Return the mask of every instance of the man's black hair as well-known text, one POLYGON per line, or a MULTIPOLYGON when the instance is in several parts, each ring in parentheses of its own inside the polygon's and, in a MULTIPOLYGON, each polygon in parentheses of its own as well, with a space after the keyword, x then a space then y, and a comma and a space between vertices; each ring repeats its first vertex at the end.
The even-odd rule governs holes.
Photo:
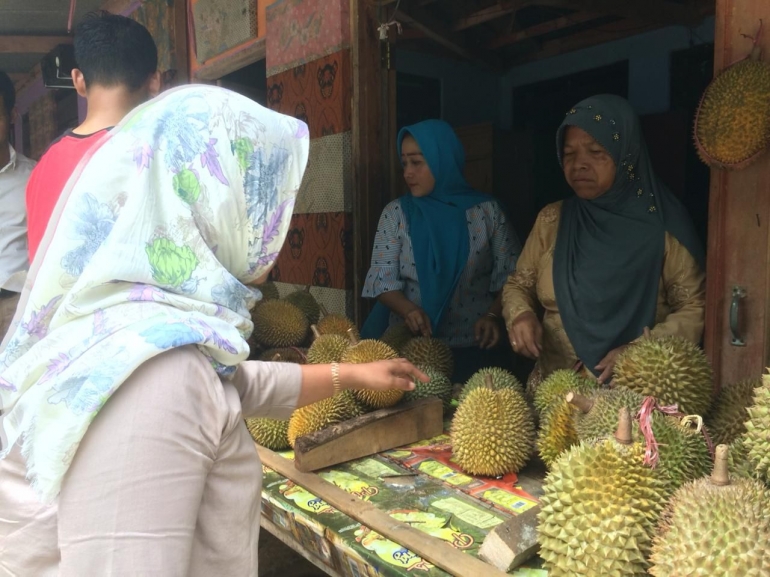
POLYGON ((4 71, 0 70, 0 96, 2 96, 5 110, 8 118, 10 119, 12 111, 15 105, 16 96, 14 85, 10 78, 4 71))
POLYGON ((129 18, 103 11, 89 13, 75 28, 74 41, 75 58, 78 69, 82 72, 88 89, 94 85, 109 87, 123 85, 132 92, 138 90, 157 69, 158 58, 156 45, 148 30, 137 22, 129 18))

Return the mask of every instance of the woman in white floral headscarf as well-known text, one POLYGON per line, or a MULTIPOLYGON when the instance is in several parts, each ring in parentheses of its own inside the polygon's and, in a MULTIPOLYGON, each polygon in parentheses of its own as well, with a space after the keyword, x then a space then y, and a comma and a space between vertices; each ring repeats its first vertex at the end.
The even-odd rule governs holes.
POLYGON ((135 110, 86 155, 61 196, 32 269, 14 323, 0 353, 0 458, 0 573, 28 575, 255 575, 262 470, 242 418, 258 416, 287 417, 294 408, 331 395, 335 388, 412 388, 411 377, 427 378, 404 360, 361 366, 339 366, 339 382, 333 382, 332 367, 245 362, 252 325, 249 310, 261 295, 246 285, 268 273, 285 238, 308 153, 308 128, 301 122, 270 111, 236 94, 215 87, 192 86, 175 89, 135 110))

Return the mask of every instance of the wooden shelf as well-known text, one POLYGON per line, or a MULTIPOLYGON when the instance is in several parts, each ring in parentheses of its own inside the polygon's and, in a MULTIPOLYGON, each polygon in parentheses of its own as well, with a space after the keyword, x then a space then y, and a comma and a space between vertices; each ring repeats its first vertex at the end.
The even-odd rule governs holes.
POLYGON ((205 63, 193 71, 194 78, 198 80, 211 81, 217 80, 235 71, 265 58, 266 52, 266 42, 264 37, 249 41, 234 49, 222 55, 210 59, 205 63))

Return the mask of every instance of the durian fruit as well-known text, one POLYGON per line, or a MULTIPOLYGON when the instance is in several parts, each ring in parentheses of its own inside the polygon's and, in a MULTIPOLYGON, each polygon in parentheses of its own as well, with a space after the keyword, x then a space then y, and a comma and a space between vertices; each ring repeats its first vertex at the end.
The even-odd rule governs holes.
POLYGON ((272 281, 268 281, 259 285, 252 285, 260 291, 262 295, 262 299, 257 304, 271 300, 278 300, 280 296, 277 286, 272 281))
POLYGON ((610 436, 617 427, 617 418, 618 412, 622 407, 626 407, 631 415, 636 415, 641 407, 644 400, 644 396, 622 387, 599 391, 589 398, 579 394, 568 394, 569 401, 581 411, 576 415, 576 431, 580 440, 585 441, 610 436))
POLYGON ((669 480, 670 490, 674 491, 686 483, 707 475, 713 466, 713 462, 705 439, 699 428, 691 426, 691 418, 680 419, 654 411, 652 418, 652 431, 658 446, 659 459, 658 468, 669 480))
POLYGON ((668 494, 666 484, 655 471, 644 465, 645 446, 632 440, 630 415, 626 407, 620 410, 619 423, 614 437, 576 445, 557 458, 545 479, 538 526, 539 554, 550 577, 598 576, 607 577, 645 576, 653 533, 668 494))
POLYGON ((297 307, 283 300, 270 300, 255 308, 252 314, 254 325, 253 337, 258 343, 267 348, 277 348, 298 346, 302 344, 308 334, 309 324, 306 317, 297 307))
POLYGON ((443 374, 448 378, 451 378, 454 370, 454 359, 450 347, 444 342, 438 339, 429 337, 415 337, 408 342, 404 347, 401 352, 404 357, 415 365, 428 366, 432 367, 443 374))
POLYGON ((728 460, 728 467, 730 475, 736 478, 755 479, 754 471, 748 457, 748 452, 743 441, 743 437, 739 437, 729 445, 728 460))
POLYGON ((398 323, 389 327, 382 336, 380 340, 390 346, 396 351, 400 353, 408 342, 416 337, 405 323, 398 323))
POLYGON ((754 390, 762 385, 761 379, 748 379, 722 388, 716 398, 712 409, 706 420, 708 430, 714 444, 729 444, 746 432, 745 423, 748 419, 748 407, 753 404, 754 390))
POLYGON ((770 64, 760 60, 760 50, 756 43, 750 56, 728 67, 715 77, 703 94, 695 119, 694 134, 697 151, 703 162, 710 166, 733 169, 743 168, 758 158, 770 144, 770 64))
POLYGON ((251 419, 246 419, 246 425, 249 432, 256 443, 271 450, 278 451, 288 449, 290 445, 287 434, 289 425, 289 420, 281 420, 266 418, 255 418, 251 419))
POLYGON ((315 338, 307 353, 307 360, 309 364, 327 364, 337 362, 341 362, 345 351, 351 346, 350 339, 341 335, 333 334, 321 335, 314 324, 311 328, 315 338))
POLYGON ((433 396, 440 398, 442 400, 445 412, 450 411, 453 391, 453 386, 450 380, 445 376, 431 367, 421 366, 416 367, 426 374, 431 379, 427 384, 417 379, 412 379, 416 387, 412 390, 406 392, 403 398, 404 402, 409 402, 433 396))
POLYGON ((572 392, 579 393, 585 395, 597 389, 599 385, 596 379, 589 379, 582 377, 572 370, 566 369, 553 372, 544 380, 536 390, 534 396, 534 407, 540 415, 555 401, 562 402, 567 393, 572 392))
POLYGON ((656 577, 702 576, 707 577, 770 576, 770 514, 770 491, 759 482, 747 479, 730 479, 728 472, 728 447, 720 444, 716 450, 716 458, 712 475, 686 484, 674 494, 663 516, 653 543, 650 574, 656 577))
POLYGON ((748 456, 748 460, 754 470, 757 477, 770 486, 770 374, 762 376, 763 384, 754 391, 754 403, 748 410, 749 418, 745 424, 746 432, 742 438, 743 446, 748 456))
MULTIPOLYGON (((351 345, 344 353, 342 359, 342 363, 361 364, 377 361, 397 359, 398 355, 392 348, 378 340, 368 339, 358 341, 352 330, 349 334, 351 345)), ((397 404, 402 398, 405 392, 400 389, 381 390, 357 389, 352 392, 358 401, 368 408, 373 409, 385 408, 397 404)))
POLYGON ((323 314, 322 318, 318 321, 317 326, 319 333, 323 335, 328 334, 336 334, 346 336, 351 332, 356 338, 360 338, 358 330, 354 322, 342 315, 328 313, 324 306, 320 305, 321 310, 323 314))
POLYGON ((311 325, 318 323, 321 314, 321 310, 319 304, 310 292, 310 284, 303 290, 296 291, 286 296, 284 300, 294 305, 303 312, 311 325))
POLYGON ((305 364, 307 361, 306 355, 308 350, 297 347, 286 347, 284 348, 273 348, 262 351, 258 357, 258 360, 265 362, 282 362, 300 364, 305 364))
POLYGON ((532 414, 522 393, 512 387, 496 387, 492 381, 492 377, 487 374, 485 386, 479 386, 468 393, 455 412, 451 427, 451 435, 453 459, 463 470, 473 475, 498 476, 513 472, 518 472, 527 462, 534 448, 535 430, 532 414))
POLYGON ((654 337, 645 337, 635 342, 619 355, 616 362, 614 380, 617 386, 622 386, 646 396, 654 396, 661 405, 677 405, 681 413, 688 414, 705 415, 711 404, 713 393, 712 383, 713 373, 704 352, 693 343, 681 337, 669 336, 660 338, 654 337))
POLYGON ((482 368, 474 374, 463 387, 459 396, 459 401, 462 402, 472 390, 481 386, 486 386, 487 376, 491 376, 493 384, 495 388, 511 388, 522 394, 524 393, 524 388, 518 379, 511 373, 501 368, 495 367, 482 368))
POLYGON ((550 467, 555 460, 565 451, 579 442, 575 422, 577 408, 563 398, 561 401, 554 401, 542 415, 536 445, 541 458, 546 465, 550 467))
POLYGON ((351 391, 347 390, 334 396, 300 408, 294 411, 289 421, 287 436, 292 449, 298 437, 322 430, 328 427, 358 416, 364 412, 351 391))

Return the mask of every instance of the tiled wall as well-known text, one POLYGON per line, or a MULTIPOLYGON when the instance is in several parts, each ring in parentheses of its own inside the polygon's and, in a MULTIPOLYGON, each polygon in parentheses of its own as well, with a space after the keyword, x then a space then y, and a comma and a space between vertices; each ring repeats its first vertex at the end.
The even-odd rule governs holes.
POLYGON ((308 124, 311 137, 309 162, 296 204, 289 235, 271 275, 282 294, 310 284, 312 294, 331 312, 353 315, 352 207, 353 185, 351 165, 351 115, 352 77, 350 65, 348 0, 281 0, 266 8, 267 32, 268 107, 299 118, 308 124))

